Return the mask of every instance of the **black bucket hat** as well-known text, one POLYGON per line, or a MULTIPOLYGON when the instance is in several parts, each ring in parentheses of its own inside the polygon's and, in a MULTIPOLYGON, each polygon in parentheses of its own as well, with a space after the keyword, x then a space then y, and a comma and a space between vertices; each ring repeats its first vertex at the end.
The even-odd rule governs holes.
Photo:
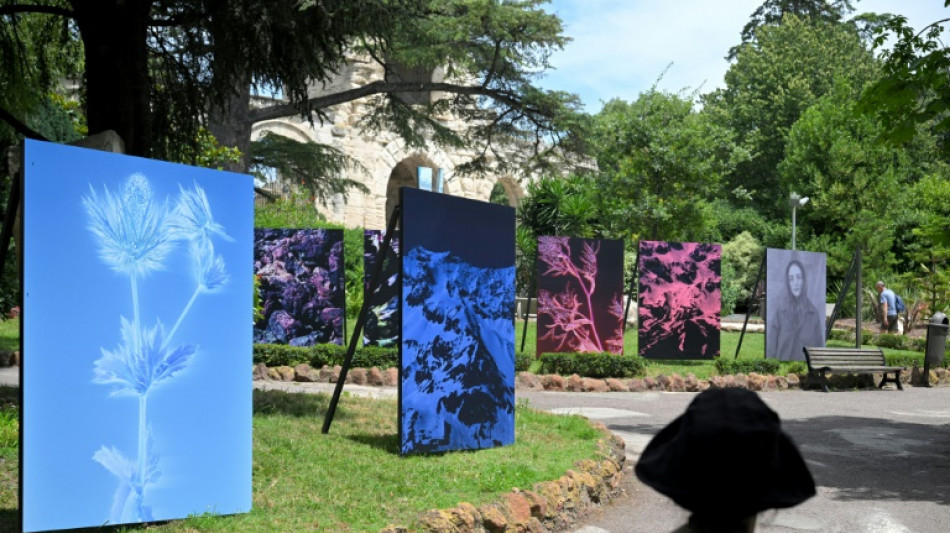
POLYGON ((706 390, 695 397, 684 413, 659 432, 645 448, 635 468, 636 474, 642 482, 674 500, 677 504, 698 516, 738 519, 754 515, 766 509, 793 507, 815 495, 814 481, 796 446, 782 429, 779 417, 753 392, 738 387, 706 390))

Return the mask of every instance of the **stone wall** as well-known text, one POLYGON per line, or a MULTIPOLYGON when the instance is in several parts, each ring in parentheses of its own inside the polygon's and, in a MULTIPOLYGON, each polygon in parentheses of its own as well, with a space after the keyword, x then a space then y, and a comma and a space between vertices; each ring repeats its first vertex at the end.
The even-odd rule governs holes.
MULTIPOLYGON (((362 100, 340 104, 327 110, 328 120, 322 123, 317 120, 312 124, 298 116, 261 122, 254 125, 252 135, 253 140, 268 131, 283 135, 299 141, 312 141, 337 148, 358 162, 361 167, 350 171, 346 177, 362 182, 369 190, 368 194, 352 190, 345 202, 339 197, 332 199, 327 206, 317 205, 330 222, 344 223, 347 227, 360 226, 370 229, 382 229, 397 199, 399 186, 417 186, 416 167, 423 166, 443 170, 445 180, 444 193, 487 202, 495 183, 501 183, 508 196, 510 205, 516 205, 524 195, 525 182, 510 174, 475 177, 458 175, 454 170, 476 154, 470 150, 448 151, 434 147, 423 150, 407 148, 395 133, 384 131, 378 133, 362 132, 358 124, 373 109, 362 100)), ((383 69, 378 63, 355 57, 329 84, 312 87, 311 96, 359 87, 383 78, 383 69)), ((451 128, 461 128, 462 124, 449 115, 440 118, 443 124, 451 128)), ((266 99, 258 99, 257 104, 266 104, 266 99)))

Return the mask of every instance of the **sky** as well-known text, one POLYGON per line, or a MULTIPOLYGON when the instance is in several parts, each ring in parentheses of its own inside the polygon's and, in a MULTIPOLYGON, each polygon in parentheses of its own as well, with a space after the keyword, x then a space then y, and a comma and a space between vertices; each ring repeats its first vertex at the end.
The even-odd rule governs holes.
MULTIPOLYGON (((545 9, 559 15, 564 24, 565 34, 574 40, 551 57, 553 70, 538 82, 544 89, 568 91, 580 95, 587 112, 598 113, 605 101, 615 98, 632 101, 656 83, 659 90, 675 93, 682 91, 706 93, 724 86, 723 78, 730 64, 724 59, 729 49, 740 42, 741 31, 762 0, 577 0, 553 0, 545 9)), ((893 13, 906 16, 911 26, 920 28, 936 20, 950 17, 950 9, 943 7, 943 0, 855 0, 855 15, 862 12, 893 13)))

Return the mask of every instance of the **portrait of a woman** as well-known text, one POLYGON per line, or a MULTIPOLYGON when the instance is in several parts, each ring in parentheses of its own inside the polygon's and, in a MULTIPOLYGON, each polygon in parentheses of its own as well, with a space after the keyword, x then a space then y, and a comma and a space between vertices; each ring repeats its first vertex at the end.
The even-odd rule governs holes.
MULTIPOLYGON (((788 258, 787 262, 783 261, 784 267, 784 275, 781 279, 781 283, 768 288, 768 301, 771 308, 767 318, 767 357, 784 361, 804 360, 803 346, 824 346, 824 316, 815 300, 817 295, 821 304, 824 297, 824 279, 817 280, 822 286, 819 291, 814 287, 810 287, 809 270, 813 272, 817 270, 814 265, 808 270, 798 258, 788 258)), ((820 256, 823 268, 824 254, 813 254, 820 256)))

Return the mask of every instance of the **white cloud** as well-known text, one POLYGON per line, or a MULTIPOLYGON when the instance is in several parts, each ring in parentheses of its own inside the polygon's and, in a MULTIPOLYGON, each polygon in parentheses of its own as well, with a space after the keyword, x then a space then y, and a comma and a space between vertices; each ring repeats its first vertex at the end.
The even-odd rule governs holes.
MULTIPOLYGON (((565 25, 565 34, 573 39, 564 50, 553 55, 551 62, 555 69, 540 82, 545 88, 564 90, 579 94, 590 112, 599 111, 602 102, 614 98, 634 101, 640 93, 649 89, 669 66, 657 88, 672 92, 699 90, 704 93, 723 86, 723 77, 729 65, 725 58, 729 48, 739 43, 742 29, 762 0, 732 0, 713 2, 706 0, 554 0, 547 8, 561 17, 565 25)), ((907 16, 911 25, 919 27, 950 14, 939 0, 866 0, 856 2, 857 11, 894 12, 907 16)))

